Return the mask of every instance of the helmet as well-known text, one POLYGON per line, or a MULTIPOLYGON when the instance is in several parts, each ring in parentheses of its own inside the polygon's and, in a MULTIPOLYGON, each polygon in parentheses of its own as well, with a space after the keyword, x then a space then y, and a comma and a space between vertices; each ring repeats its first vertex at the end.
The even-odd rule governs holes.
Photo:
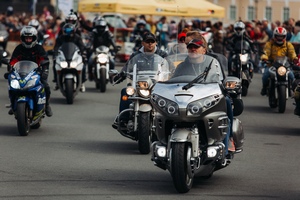
POLYGON ((78 19, 77 15, 75 15, 72 11, 67 17, 66 15, 65 22, 67 23, 75 25, 76 28, 78 24, 78 19))
POLYGON ((38 32, 37 31, 34 27, 30 26, 24 26, 21 31, 20 34, 21 41, 23 46, 27 48, 31 48, 34 47, 37 43, 37 36, 38 32), (27 41, 26 40, 27 37, 31 37, 32 39, 33 40, 29 42, 27 41))
POLYGON ((285 28, 281 27, 276 27, 273 33, 273 37, 275 42, 280 45, 282 45, 284 42, 286 38, 287 34, 287 32, 285 28))
POLYGON ((138 21, 136 25, 137 26, 146 26, 146 24, 145 20, 142 19, 138 21))
POLYGON ((37 29, 39 28, 40 24, 38 20, 34 19, 33 19, 29 21, 28 25, 33 27, 37 29))
POLYGON ((107 23, 104 18, 100 17, 98 17, 94 19, 94 28, 96 28, 99 33, 100 33, 104 32, 107 26, 107 23))
POLYGON ((73 37, 75 33, 75 25, 68 23, 66 23, 63 27, 63 35, 73 37))
POLYGON ((245 30, 245 24, 243 22, 239 21, 235 23, 234 26, 234 32, 239 36, 243 35, 243 34, 245 30))

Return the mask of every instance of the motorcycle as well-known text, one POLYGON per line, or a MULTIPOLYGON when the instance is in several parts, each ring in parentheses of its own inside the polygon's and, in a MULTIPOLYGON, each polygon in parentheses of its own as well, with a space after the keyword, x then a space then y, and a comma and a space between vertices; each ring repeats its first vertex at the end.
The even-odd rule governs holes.
MULTIPOLYGON (((233 154, 228 154, 231 158, 227 159, 225 154, 226 150, 223 141, 228 133, 230 127, 227 112, 224 90, 237 90, 241 89, 235 85, 239 79, 235 77, 231 77, 231 83, 226 78, 223 85, 217 82, 205 83, 206 75, 210 69, 208 65, 201 75, 185 75, 173 77, 166 81, 156 83, 152 90, 150 99, 151 103, 154 108, 153 123, 157 140, 152 143, 151 150, 151 159, 157 167, 169 171, 172 177, 175 188, 180 193, 186 193, 192 188, 193 182, 195 177, 201 177, 210 178, 215 171, 222 169, 228 166, 233 158, 233 154)), ((244 135, 241 121, 235 117, 233 121, 233 137, 237 154, 244 149, 243 148, 244 135)), ((167 58, 173 62, 177 62, 175 57, 167 58)))
MULTIPOLYGON (((110 58, 114 58, 116 52, 113 51, 109 49, 109 47, 102 45, 98 47, 97 47, 95 51, 95 55, 96 55, 94 63, 95 63, 95 65, 92 70, 93 71, 93 75, 96 87, 96 89, 100 89, 101 92, 105 92, 107 83, 110 81, 109 79, 110 61, 109 63, 110 58)), ((119 45, 118 48, 120 49, 119 45)))
MULTIPOLYGON (((9 94, 10 98, 12 102, 11 108, 17 121, 18 131, 21 136, 27 136, 31 129, 37 129, 41 126, 42 120, 45 116, 46 94, 43 86, 40 81, 40 75, 38 69, 38 65, 31 61, 18 61, 13 67, 11 72, 7 76, 9 87, 8 86, 9 94)), ((49 61, 44 61, 40 64, 43 65, 49 63, 49 61)), ((8 59, 3 63, 9 65, 8 59)))
POLYGON ((288 59, 285 55, 281 57, 277 57, 275 61, 269 69, 265 69, 265 70, 269 70, 270 76, 268 81, 267 94, 269 100, 269 104, 270 108, 274 108, 278 107, 278 112, 280 113, 284 113, 286 108, 286 101, 288 98, 291 86, 288 79, 288 75, 290 72, 290 62, 289 64, 288 59))
POLYGON ((152 88, 157 82, 167 80, 169 75, 169 67, 165 59, 156 54, 147 55, 142 53, 137 55, 131 59, 128 65, 126 74, 128 83, 126 90, 126 95, 122 96, 122 100, 130 101, 130 105, 128 109, 126 109, 121 112, 116 116, 115 123, 117 127, 118 132, 122 135, 133 140, 138 141, 138 148, 141 154, 148 154, 150 151, 150 140, 152 141, 156 140, 155 135, 153 135, 152 125, 152 121, 153 115, 152 106, 150 102, 150 92, 152 88), (127 118, 128 122, 122 126, 121 121, 122 118, 127 118))
MULTIPOLYGON (((5 50, 8 40, 9 35, 7 31, 5 26, 4 25, 0 23, 0 60, 9 56, 9 53, 5 50)), ((0 68, 2 63, 0 61, 0 68)))
POLYGON ((234 53, 232 59, 232 64, 231 68, 232 72, 232 75, 237 77, 237 78, 241 79, 242 85, 242 96, 247 96, 248 93, 248 89, 252 79, 253 75, 253 70, 254 66, 250 60, 251 56, 251 49, 249 43, 243 40, 243 41, 238 42, 235 44, 234 53))
POLYGON ((78 93, 80 89, 82 82, 82 73, 81 75, 83 68, 83 59, 80 53, 80 51, 76 44, 72 42, 65 42, 60 46, 58 50, 58 54, 56 57, 56 62, 55 69, 57 72, 57 82, 59 86, 61 92, 66 98, 67 103, 72 105, 75 97, 78 93))

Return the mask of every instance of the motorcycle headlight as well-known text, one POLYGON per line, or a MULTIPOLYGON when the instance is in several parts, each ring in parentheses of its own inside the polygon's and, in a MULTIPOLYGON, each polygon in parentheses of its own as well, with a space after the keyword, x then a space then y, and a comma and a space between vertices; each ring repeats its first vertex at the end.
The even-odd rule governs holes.
POLYGON ((96 57, 98 58, 98 62, 101 64, 104 64, 108 62, 108 60, 107 55, 103 54, 100 54, 96 57))
POLYGON ((71 69, 72 68, 76 68, 78 64, 78 62, 76 61, 72 61, 70 64, 71 69))
POLYGON ((221 97, 220 95, 214 95, 207 97, 191 103, 187 106, 187 111, 188 111, 187 115, 199 115, 203 112, 211 108, 217 104, 220 101, 221 97))
POLYGON ((0 42, 3 42, 4 41, 4 37, 2 36, 0 36, 0 42))
POLYGON ((8 56, 7 52, 5 50, 2 55, 4 57, 8 56))
POLYGON ((138 91, 141 96, 146 98, 149 97, 150 93, 151 92, 147 89, 139 89, 138 91))
POLYGON ((177 103, 174 102, 164 98, 157 95, 153 95, 152 98, 152 99, 159 108, 165 112, 171 115, 179 115, 179 108, 177 104, 177 103))
POLYGON ((131 86, 130 86, 126 88, 126 91, 127 95, 131 96, 135 93, 135 89, 131 86))
POLYGON ((16 89, 20 89, 20 86, 19 81, 14 79, 15 80, 11 80, 10 85, 12 88, 16 89))
POLYGON ((68 63, 65 61, 61 61, 60 64, 61 68, 67 68, 68 67, 68 63))
POLYGON ((240 60, 242 64, 246 64, 248 59, 248 54, 240 54, 240 60))
POLYGON ((281 76, 284 76, 285 75, 287 70, 286 69, 286 68, 282 66, 277 69, 277 73, 281 76))

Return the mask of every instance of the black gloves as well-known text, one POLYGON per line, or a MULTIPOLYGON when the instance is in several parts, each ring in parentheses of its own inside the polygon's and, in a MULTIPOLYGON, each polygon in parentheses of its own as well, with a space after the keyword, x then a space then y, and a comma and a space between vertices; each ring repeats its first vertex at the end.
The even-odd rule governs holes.
POLYGON ((126 72, 124 71, 122 71, 119 73, 115 76, 114 76, 113 80, 115 83, 119 83, 126 79, 126 72))

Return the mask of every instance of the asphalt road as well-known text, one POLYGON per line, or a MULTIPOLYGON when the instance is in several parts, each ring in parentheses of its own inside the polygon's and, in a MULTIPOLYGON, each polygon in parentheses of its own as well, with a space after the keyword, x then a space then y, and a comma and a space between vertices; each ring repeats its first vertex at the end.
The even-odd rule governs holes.
MULTIPOLYGON (((178 194, 174 188, 170 174, 154 166, 150 159, 150 155, 139 155, 136 142, 122 136, 110 126, 117 112, 121 89, 126 83, 114 86, 109 85, 105 94, 96 90, 93 82, 86 82, 87 89, 85 93, 79 93, 76 97, 73 105, 68 105, 59 91, 52 91, 51 103, 54 114, 51 118, 44 118, 41 128, 31 131, 27 137, 18 136, 17 123, 13 116, 7 114, 8 110, 4 105, 8 103, 7 86, 7 81, 2 78, 6 67, 0 67, 0 118, 0 199, 26 200, 37 199, 115 199, 119 200, 158 199, 172 200, 183 199, 227 200, 237 199, 241 200, 254 199, 291 199, 295 200, 300 198, 300 169, 300 153, 299 149, 300 135, 300 119, 293 114, 294 107, 290 98, 287 102, 287 108, 285 114, 279 114, 276 109, 269 108, 267 98, 259 95, 261 84, 261 74, 254 74, 254 79, 250 87, 248 96, 244 98, 245 109, 243 114, 239 117, 242 121, 246 138, 243 152, 236 155, 230 166, 214 173, 212 178, 205 180, 200 179, 195 180, 193 187, 187 194, 178 194)), ((49 80, 53 89, 52 74, 49 80)))

